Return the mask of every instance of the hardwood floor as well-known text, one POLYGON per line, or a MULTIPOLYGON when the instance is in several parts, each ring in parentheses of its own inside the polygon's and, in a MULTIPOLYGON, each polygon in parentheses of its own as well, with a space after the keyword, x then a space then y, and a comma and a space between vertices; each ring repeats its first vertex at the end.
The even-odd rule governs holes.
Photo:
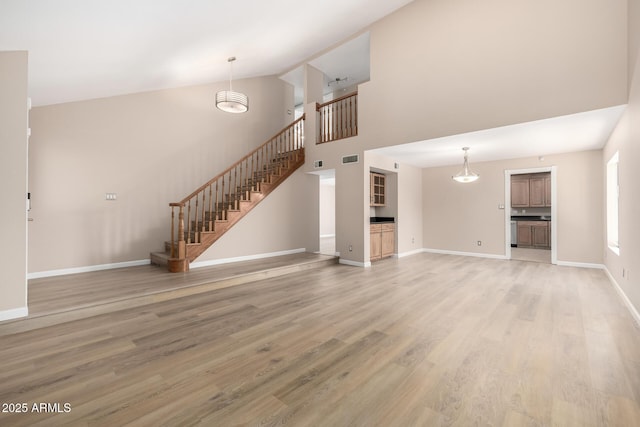
POLYGON ((511 260, 529 261, 536 262, 541 262, 549 264, 551 263, 551 249, 522 248, 511 248, 511 260))
POLYGON ((367 269, 337 265, 160 302, 0 337, 0 403, 55 403, 71 405, 67 413, 0 413, 0 425, 209 426, 251 425, 392 426, 434 425, 563 426, 640 426, 640 332, 602 271, 527 262, 496 260, 421 253, 412 257, 384 260, 367 269))

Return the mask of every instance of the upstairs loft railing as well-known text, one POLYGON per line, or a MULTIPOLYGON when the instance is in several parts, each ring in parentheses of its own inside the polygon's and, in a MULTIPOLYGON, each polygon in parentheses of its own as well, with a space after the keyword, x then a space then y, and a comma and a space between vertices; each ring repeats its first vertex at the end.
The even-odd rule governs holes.
POLYGON ((358 134, 358 93, 354 92, 322 104, 316 104, 316 110, 319 114, 317 124, 318 131, 316 136, 317 138, 317 144, 324 143, 355 136, 358 134))
POLYGON ((171 203, 171 258, 184 259, 186 255, 186 244, 201 243, 203 232, 215 232, 216 222, 227 221, 230 211, 239 210, 241 201, 250 200, 252 192, 259 192, 264 183, 269 183, 271 174, 278 174, 279 169, 287 162, 296 162, 301 158, 304 138, 304 115, 230 167, 203 185, 179 202, 171 203))

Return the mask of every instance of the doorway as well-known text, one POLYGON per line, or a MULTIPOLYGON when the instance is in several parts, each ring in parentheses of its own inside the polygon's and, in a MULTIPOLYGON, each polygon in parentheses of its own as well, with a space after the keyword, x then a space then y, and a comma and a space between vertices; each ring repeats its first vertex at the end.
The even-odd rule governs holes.
POLYGON ((319 184, 319 250, 321 254, 334 256, 336 254, 335 235, 335 170, 330 170, 320 175, 319 184))
POLYGON ((557 264, 557 214, 556 189, 557 183, 556 166, 539 168, 511 170, 505 170, 505 254, 507 259, 557 264))

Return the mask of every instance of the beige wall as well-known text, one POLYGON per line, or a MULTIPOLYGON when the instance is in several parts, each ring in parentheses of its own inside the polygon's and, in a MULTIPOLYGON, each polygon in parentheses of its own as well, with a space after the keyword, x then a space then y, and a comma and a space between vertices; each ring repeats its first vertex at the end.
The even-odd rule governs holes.
POLYGON ((456 183, 452 178, 462 165, 424 169, 423 173, 424 247, 431 249, 505 256, 505 212, 497 206, 505 203, 505 170, 536 168, 557 166, 557 218, 553 218, 557 226, 557 261, 602 264, 603 219, 602 214, 602 151, 595 150, 582 152, 546 156, 543 162, 533 158, 473 163, 473 170, 480 175, 480 180, 467 184, 456 183), (482 246, 477 246, 477 240, 482 241, 482 246))
POLYGON ((26 315, 27 297, 26 265, 27 261, 27 218, 26 205, 27 183, 27 76, 28 72, 27 59, 27 52, 0 52, 0 145, 1 149, 0 162, 0 199, 2 203, 0 218, 0 227, 3 243, 0 247, 0 255, 2 275, 0 282, 0 320, 26 315))
POLYGON ((197 259, 198 262, 248 256, 299 249, 306 249, 309 245, 303 231, 307 225, 306 208, 297 203, 308 193, 308 187, 313 185, 313 180, 308 180, 303 171, 298 170, 294 174, 271 193, 244 217, 239 224, 233 227, 197 259))
POLYGON ((478 2, 459 0, 417 0, 371 26, 371 81, 360 86, 360 130, 369 148, 416 141, 624 104, 627 93, 627 0, 586 2, 579 0, 565 0, 560 3, 554 0, 529 1, 493 0, 478 2))
POLYGON ((411 253, 424 247, 423 236, 423 219, 424 215, 423 204, 424 193, 422 179, 422 169, 410 166, 402 163, 398 172, 398 195, 399 205, 397 238, 398 252, 400 256, 411 253))
MULTIPOLYGON (((34 108, 31 113, 32 136, 30 158, 30 176, 33 204, 29 246, 29 273, 148 259, 150 251, 161 250, 169 235, 170 214, 168 203, 178 201, 284 127, 287 109, 293 109, 292 89, 275 76, 235 81, 237 90, 245 91, 251 100, 249 113, 238 115, 225 113, 214 108, 215 91, 225 88, 224 83, 188 87, 34 108), (107 192, 117 193, 117 201, 105 201, 107 192)), ((297 243, 284 241, 273 246, 279 248, 288 244, 297 247, 297 243)))
MULTIPOLYGON (((629 0, 629 7, 630 36, 629 45, 629 57, 631 74, 628 106, 620 122, 605 147, 602 162, 604 172, 606 164, 615 152, 619 151, 619 177, 620 181, 619 212, 619 233, 620 255, 616 254, 607 248, 606 240, 603 241, 603 250, 605 254, 605 264, 608 270, 634 306, 636 311, 640 312, 640 227, 637 222, 640 217, 640 169, 638 165, 640 161, 640 0, 629 0)), ((606 220, 603 226, 606 234, 606 220)), ((606 208, 603 213, 606 219, 606 208)), ((605 176, 603 171, 603 181, 605 176)))

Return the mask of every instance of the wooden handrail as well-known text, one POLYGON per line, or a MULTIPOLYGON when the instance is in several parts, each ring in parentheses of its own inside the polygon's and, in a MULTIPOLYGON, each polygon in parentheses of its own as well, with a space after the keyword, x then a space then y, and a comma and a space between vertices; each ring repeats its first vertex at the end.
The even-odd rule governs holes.
POLYGON ((317 103, 316 104, 316 111, 318 111, 322 108, 331 104, 339 102, 350 97, 358 95, 357 91, 350 93, 334 99, 321 104, 317 103))
POLYGON ((304 114, 299 118, 270 138, 264 143, 236 162, 231 166, 204 184, 179 202, 175 202, 168 204, 171 206, 184 206, 190 200, 197 195, 207 187, 224 176, 235 168, 240 164, 265 147, 276 138, 306 118, 304 114))

